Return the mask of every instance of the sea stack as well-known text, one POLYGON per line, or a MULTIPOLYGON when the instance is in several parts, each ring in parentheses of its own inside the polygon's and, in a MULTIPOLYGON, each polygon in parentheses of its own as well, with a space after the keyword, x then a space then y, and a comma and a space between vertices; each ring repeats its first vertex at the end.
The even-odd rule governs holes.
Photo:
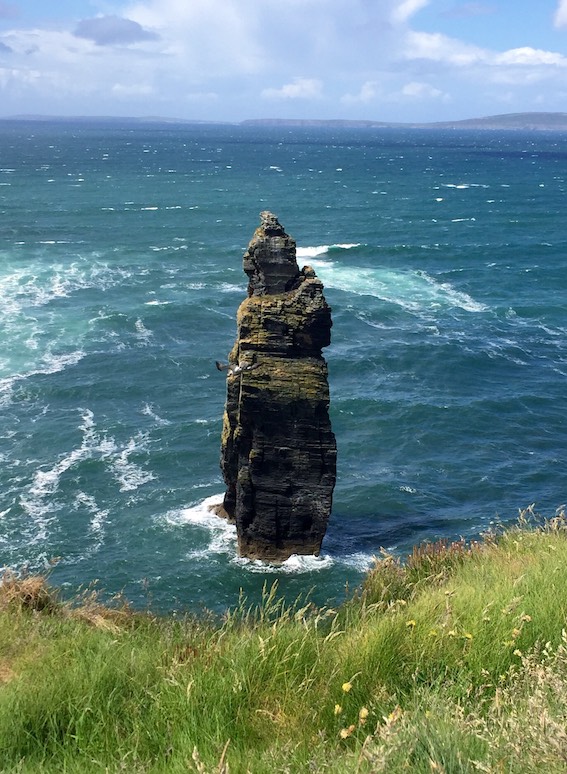
POLYGON ((248 296, 237 311, 237 338, 228 358, 227 393, 221 442, 221 468, 226 486, 223 504, 215 509, 218 514, 236 523, 239 555, 247 558, 281 562, 293 554, 318 555, 330 515, 336 475, 336 443, 329 417, 328 369, 321 350, 330 343, 331 310, 324 298, 322 284, 310 266, 299 269, 296 258, 296 245, 271 212, 262 212, 260 223, 243 258, 243 268, 249 279, 248 296))

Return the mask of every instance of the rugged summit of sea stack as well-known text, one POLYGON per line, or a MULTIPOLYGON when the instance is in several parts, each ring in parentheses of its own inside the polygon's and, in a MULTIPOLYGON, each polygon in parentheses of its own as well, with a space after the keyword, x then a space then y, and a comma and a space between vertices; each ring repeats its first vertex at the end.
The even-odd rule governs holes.
POLYGON ((299 269, 296 258, 296 244, 271 212, 262 212, 260 223, 243 258, 243 268, 249 279, 248 296, 237 311, 237 337, 228 359, 226 401, 221 442, 221 468, 226 486, 223 504, 215 509, 218 514, 236 523, 239 554, 247 558, 281 562, 295 554, 318 555, 330 515, 336 475, 336 443, 329 417, 328 369, 321 350, 330 343, 331 311, 323 295, 323 285, 310 266, 299 269))

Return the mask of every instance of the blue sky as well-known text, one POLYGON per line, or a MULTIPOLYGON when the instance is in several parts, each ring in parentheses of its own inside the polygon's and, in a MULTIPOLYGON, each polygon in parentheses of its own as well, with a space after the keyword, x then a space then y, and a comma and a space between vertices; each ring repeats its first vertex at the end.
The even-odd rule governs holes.
POLYGON ((567 111, 567 0, 255 0, 56 0, 0 0, 0 116, 30 113, 69 115, 164 116, 203 120, 235 120, 268 117, 366 119, 390 121, 436 121, 526 111, 567 111))

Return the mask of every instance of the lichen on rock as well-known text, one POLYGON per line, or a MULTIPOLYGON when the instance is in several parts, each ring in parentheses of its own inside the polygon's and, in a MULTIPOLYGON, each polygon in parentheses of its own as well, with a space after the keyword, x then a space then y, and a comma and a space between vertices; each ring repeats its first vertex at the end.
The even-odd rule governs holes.
POLYGON ((224 501, 215 512, 236 523, 240 556, 281 562, 293 554, 318 555, 330 515, 336 475, 336 443, 329 417, 328 371, 321 350, 330 343, 331 310, 324 298, 322 284, 311 267, 299 269, 296 258, 296 245, 271 212, 262 212, 260 223, 243 258, 243 267, 249 279, 248 296, 237 311, 237 338, 228 360, 234 370, 227 375, 227 393, 221 441, 221 468, 226 486, 224 501))

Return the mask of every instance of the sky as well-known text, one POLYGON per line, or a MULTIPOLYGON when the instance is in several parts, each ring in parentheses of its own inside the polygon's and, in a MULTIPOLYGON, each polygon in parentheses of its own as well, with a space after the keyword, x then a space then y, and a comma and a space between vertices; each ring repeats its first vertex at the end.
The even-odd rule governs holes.
POLYGON ((526 111, 567 111, 567 0, 56 0, 0 0, 0 117, 25 114, 62 115, 153 116, 216 121, 239 121, 250 118, 342 119, 405 122, 452 120, 526 111))

